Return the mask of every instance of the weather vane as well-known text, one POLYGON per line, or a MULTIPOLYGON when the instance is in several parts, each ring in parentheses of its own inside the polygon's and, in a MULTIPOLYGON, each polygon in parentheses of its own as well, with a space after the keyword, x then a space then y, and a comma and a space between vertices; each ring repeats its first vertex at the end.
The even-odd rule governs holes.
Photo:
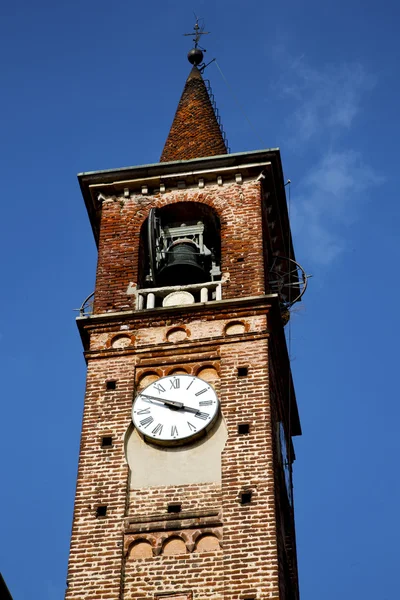
MULTIPOLYGON (((205 32, 204 29, 204 23, 201 27, 199 24, 199 19, 195 14, 196 22, 194 26, 194 31, 190 33, 186 33, 182 35, 187 36, 194 36, 193 41, 195 45, 195 49, 197 49, 198 48, 201 37, 203 35, 209 34, 211 32, 205 32)), ((205 49, 200 47, 202 49, 201 50, 205 51, 205 49)))
POLYGON ((204 32, 204 24, 200 26, 199 23, 199 19, 195 14, 196 21, 194 27, 194 32, 182 34, 185 36, 193 36, 194 48, 191 49, 188 54, 188 59, 190 63, 199 68, 201 72, 208 66, 203 63, 203 52, 206 52, 206 49, 198 45, 202 35, 210 34, 210 32, 204 32))

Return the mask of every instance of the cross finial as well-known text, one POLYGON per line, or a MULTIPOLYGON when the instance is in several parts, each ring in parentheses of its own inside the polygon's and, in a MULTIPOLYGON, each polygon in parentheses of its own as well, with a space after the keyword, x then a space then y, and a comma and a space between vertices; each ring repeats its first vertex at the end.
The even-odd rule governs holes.
POLYGON ((194 48, 191 49, 188 54, 188 59, 190 63, 197 67, 201 68, 203 64, 203 50, 205 53, 205 49, 200 47, 199 44, 202 35, 210 34, 204 31, 204 23, 201 27, 199 24, 199 19, 195 14, 196 20, 194 27, 194 31, 191 33, 186 33, 182 35, 187 36, 193 36, 194 48))
POLYGON ((187 36, 194 36, 193 39, 194 44, 196 49, 198 48, 199 42, 202 35, 205 35, 211 33, 209 32, 205 32, 204 29, 204 25, 200 26, 199 23, 199 19, 195 14, 196 20, 194 27, 194 31, 190 33, 186 33, 182 35, 187 36))

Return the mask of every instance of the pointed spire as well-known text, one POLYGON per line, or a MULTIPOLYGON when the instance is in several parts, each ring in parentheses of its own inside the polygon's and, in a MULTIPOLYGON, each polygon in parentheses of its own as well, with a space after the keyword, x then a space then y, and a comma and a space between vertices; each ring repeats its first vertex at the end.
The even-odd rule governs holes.
POLYGON ((195 47, 188 53, 188 60, 194 65, 188 77, 168 136, 159 162, 183 160, 227 154, 227 149, 211 100, 201 73, 198 67, 203 59, 203 53, 198 46, 199 36, 206 32, 200 32, 197 22, 195 28, 195 47))

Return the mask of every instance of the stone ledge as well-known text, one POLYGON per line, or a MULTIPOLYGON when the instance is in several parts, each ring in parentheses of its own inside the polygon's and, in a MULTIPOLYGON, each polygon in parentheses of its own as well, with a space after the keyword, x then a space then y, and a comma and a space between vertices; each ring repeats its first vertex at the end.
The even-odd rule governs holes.
POLYGON ((196 511, 166 514, 155 514, 147 516, 130 517, 124 520, 124 525, 125 533, 134 533, 156 531, 169 531, 182 529, 222 526, 222 515, 220 510, 215 509, 210 510, 196 511))

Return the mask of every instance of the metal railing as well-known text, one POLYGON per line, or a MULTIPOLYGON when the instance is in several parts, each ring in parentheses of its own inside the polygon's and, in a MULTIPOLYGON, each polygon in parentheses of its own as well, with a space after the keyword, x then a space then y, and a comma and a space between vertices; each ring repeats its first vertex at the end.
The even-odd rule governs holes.
POLYGON ((227 152, 227 154, 231 152, 227 138, 226 133, 223 127, 221 118, 218 110, 213 92, 211 87, 210 80, 204 78, 204 81, 210 100, 212 106, 214 111, 215 116, 221 132, 227 152))
POLYGON ((93 313, 94 301, 94 292, 92 292, 84 301, 81 306, 79 310, 79 316, 82 317, 87 317, 92 315, 93 313))

